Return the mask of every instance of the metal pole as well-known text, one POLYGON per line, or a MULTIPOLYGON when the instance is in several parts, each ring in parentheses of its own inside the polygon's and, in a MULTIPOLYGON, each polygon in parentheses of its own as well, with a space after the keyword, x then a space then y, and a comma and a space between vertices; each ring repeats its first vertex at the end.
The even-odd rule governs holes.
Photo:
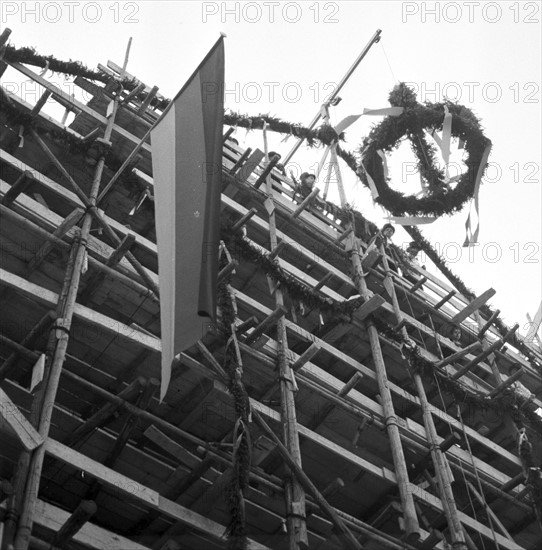
MULTIPOLYGON (((337 96, 357 67, 366 55, 372 46, 374 44, 380 41, 381 29, 377 29, 377 30, 370 40, 341 80, 329 98, 326 104, 330 104, 337 96)), ((297 142, 292 149, 286 156, 283 162, 284 166, 288 163, 299 148, 303 140, 299 137, 297 142)), ((308 128, 311 129, 316 125, 321 116, 320 109, 311 122, 308 128)))

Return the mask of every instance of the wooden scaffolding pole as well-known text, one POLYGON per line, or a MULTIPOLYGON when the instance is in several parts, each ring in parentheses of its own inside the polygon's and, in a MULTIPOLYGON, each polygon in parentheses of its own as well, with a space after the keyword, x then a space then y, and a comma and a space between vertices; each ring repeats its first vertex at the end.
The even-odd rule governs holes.
MULTIPOLYGON (((421 376, 419 372, 411 372, 421 404, 424 425, 436 476, 438 492, 442 503, 452 541, 453 550, 468 550, 462 526, 459 520, 450 478, 448 474, 449 468, 446 457, 438 443, 438 436, 421 376)), ((393 282, 388 287, 397 324, 402 324, 403 318, 393 282)), ((386 276, 392 281, 389 265, 384 246, 380 244, 380 251, 386 276)), ((408 334, 406 327, 402 326, 401 331, 404 338, 408 340, 408 334)))
MULTIPOLYGON (((87 244, 89 237, 97 198, 105 164, 105 157, 107 146, 101 150, 101 155, 96 165, 94 176, 91 187, 90 196, 84 201, 89 206, 84 217, 79 237, 74 245, 73 266, 67 270, 64 286, 60 295, 56 322, 54 328, 54 350, 48 371, 48 375, 41 397, 40 410, 38 419, 38 432, 46 440, 48 436, 51 423, 53 410, 69 339, 69 332, 71 325, 84 262, 87 254, 87 244)), ((42 445, 30 456, 20 518, 14 542, 14 550, 27 550, 30 543, 33 521, 33 514, 37 499, 46 446, 42 445)), ((102 141, 104 145, 109 144, 120 99, 120 94, 116 95, 114 102, 112 112, 108 120, 102 141)), ((40 139, 34 131, 34 137, 40 139)), ((60 163, 55 157, 56 163, 60 163)))
MULTIPOLYGON (((398 423, 394 408, 386 372, 386 368, 380 345, 378 331, 371 320, 366 322, 380 395, 382 399, 386 427, 390 442, 404 517, 406 535, 408 542, 416 542, 420 536, 420 530, 409 480, 407 467, 401 442, 398 423)), ((361 296, 367 301, 372 297, 369 293, 362 266, 359 240, 352 235, 350 239, 351 257, 354 273, 354 282, 361 296)))
MULTIPOLYGON (((289 363, 287 334, 284 313, 282 313, 277 321, 278 361, 279 380, 281 399, 281 414, 283 429, 284 441, 291 457, 298 466, 302 465, 294 395, 296 389, 293 372, 289 363)), ((288 514, 287 523, 289 538, 289 550, 300 550, 308 548, 308 538, 306 522, 306 509, 305 494, 302 486, 289 467, 290 473, 285 488, 286 509, 288 514)), ((270 249, 272 253, 278 246, 275 207, 273 196, 271 175, 266 177, 266 188, 269 217, 270 249)), ((274 289, 276 309, 284 308, 284 302, 282 290, 278 286, 274 289)), ((268 152, 266 131, 265 126, 263 131, 265 158, 268 162, 268 152)))

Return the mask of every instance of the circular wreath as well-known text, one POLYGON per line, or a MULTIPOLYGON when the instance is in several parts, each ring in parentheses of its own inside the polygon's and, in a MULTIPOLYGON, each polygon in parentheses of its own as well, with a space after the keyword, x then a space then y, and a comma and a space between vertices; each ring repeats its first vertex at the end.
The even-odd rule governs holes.
POLYGON ((463 106, 448 102, 422 105, 417 102, 415 93, 402 82, 390 93, 389 101, 392 106, 399 106, 405 108, 400 116, 389 116, 376 126, 364 140, 361 149, 363 164, 358 173, 364 184, 369 187, 366 171, 373 180, 379 195, 375 200, 390 211, 393 215, 434 215, 439 216, 457 211, 473 196, 477 174, 485 149, 492 142, 484 136, 478 120, 471 110, 463 106), (400 140, 405 136, 409 139, 412 149, 416 156, 419 173, 428 185, 426 196, 406 195, 390 188, 389 182, 385 179, 383 161, 377 151, 390 152, 398 147, 400 140), (445 113, 445 104, 452 115, 451 135, 464 141, 467 170, 459 178, 453 190, 446 181, 444 172, 436 166, 435 158, 436 148, 426 141, 424 130, 441 130, 445 113))

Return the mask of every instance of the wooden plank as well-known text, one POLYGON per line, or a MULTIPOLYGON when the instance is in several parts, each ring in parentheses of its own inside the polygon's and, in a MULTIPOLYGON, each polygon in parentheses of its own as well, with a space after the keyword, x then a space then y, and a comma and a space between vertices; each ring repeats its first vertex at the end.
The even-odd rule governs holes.
POLYGON ((0 427, 9 429, 17 438, 27 451, 31 451, 37 448, 44 442, 41 436, 25 417, 17 406, 5 392, 0 387, 0 427))
MULTIPOLYGON (((86 523, 74 536, 72 540, 87 547, 97 550, 149 550, 148 547, 133 541, 122 536, 90 523, 86 523)), ((51 504, 38 500, 34 512, 34 521, 39 525, 55 532, 58 532, 68 519, 71 514, 51 504)))
POLYGON ((362 304, 359 308, 355 310, 353 314, 354 318, 360 321, 364 320, 367 316, 381 307, 386 301, 379 295, 373 295, 368 301, 362 304))
POLYGON ((167 452, 177 460, 191 469, 195 468, 200 464, 201 460, 191 453, 185 450, 183 446, 179 444, 170 438, 153 425, 151 424, 145 431, 143 435, 167 452))
POLYGON ((492 287, 483 293, 474 300, 462 310, 451 319, 450 324, 459 324, 477 310, 483 305, 492 297, 497 293, 492 287))
POLYGON ((265 156, 265 154, 260 149, 255 149, 248 159, 243 165, 237 172, 235 177, 239 180, 243 181, 249 178, 250 176, 259 165, 265 156))
MULTIPOLYGON (((47 453, 61 461, 87 473, 102 483, 112 488, 120 494, 143 503, 155 510, 191 528, 204 533, 223 543, 224 526, 163 497, 157 492, 93 460, 78 452, 71 449, 52 439, 48 439, 45 444, 47 453)), ((248 548, 252 550, 267 550, 267 547, 249 539, 248 548)), ((130 545, 125 548, 132 548, 130 545)))
MULTIPOLYGON (((139 331, 109 317, 77 303, 74 309, 74 316, 89 323, 105 329, 118 336, 126 339, 133 343, 159 353, 161 352, 161 347, 160 340, 145 333, 139 331)), ((7 271, 0 267, 0 279, 3 284, 33 298, 49 307, 55 307, 58 301, 58 296, 57 294, 7 271)))

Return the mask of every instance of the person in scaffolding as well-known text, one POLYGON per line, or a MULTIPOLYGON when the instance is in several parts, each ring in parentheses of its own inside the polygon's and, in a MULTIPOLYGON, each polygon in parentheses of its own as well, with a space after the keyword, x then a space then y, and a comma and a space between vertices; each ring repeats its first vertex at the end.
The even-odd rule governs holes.
MULTIPOLYGON (((380 247, 383 245, 385 252, 388 247, 395 232, 394 226, 387 222, 370 240, 362 260, 363 265, 367 267, 375 267, 382 262, 381 261, 380 247)), ((388 257, 388 265, 393 271, 397 272, 397 267, 395 262, 392 258, 388 257)))
POLYGON ((300 175, 300 182, 297 186, 296 190, 301 196, 303 201, 305 199, 313 192, 316 179, 316 175, 305 172, 300 175))
MULTIPOLYGON (((300 177, 300 181, 298 183, 292 173, 291 177, 295 184, 295 194, 300 197, 300 202, 304 201, 314 190, 315 188, 316 175, 307 172, 303 172, 300 177)), ((322 199, 316 194, 313 199, 312 204, 318 208, 323 209, 324 203, 322 199)))

